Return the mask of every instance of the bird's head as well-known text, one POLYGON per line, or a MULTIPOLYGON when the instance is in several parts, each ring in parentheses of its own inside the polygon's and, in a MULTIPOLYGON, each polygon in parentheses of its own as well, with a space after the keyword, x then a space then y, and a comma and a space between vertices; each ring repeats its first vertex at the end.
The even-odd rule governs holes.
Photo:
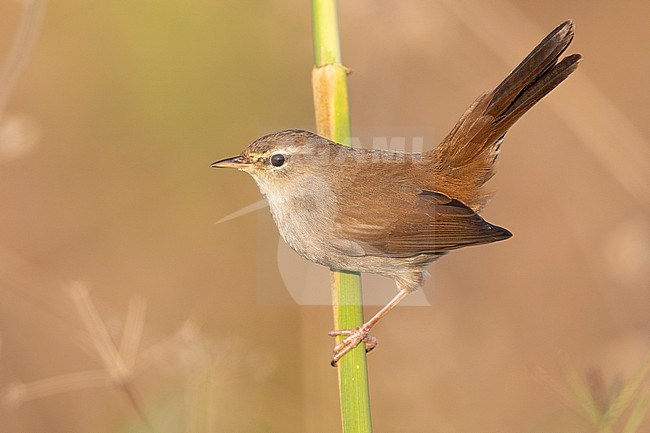
MULTIPOLYGON (((318 175, 336 155, 342 146, 308 131, 300 130, 285 130, 262 137, 252 143, 242 151, 240 155, 215 162, 211 167, 220 168, 234 168, 249 173, 256 181, 262 192, 266 194, 287 187, 293 183, 307 181, 310 175, 318 175)), ((305 188, 309 188, 308 184, 300 185, 305 188)))

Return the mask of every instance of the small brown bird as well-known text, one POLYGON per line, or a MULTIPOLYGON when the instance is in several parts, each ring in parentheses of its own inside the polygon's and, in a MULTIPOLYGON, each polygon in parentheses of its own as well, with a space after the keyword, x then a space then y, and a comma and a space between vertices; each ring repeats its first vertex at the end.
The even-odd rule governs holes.
POLYGON ((361 342, 366 341, 366 350, 372 349, 377 342, 369 333, 370 328, 411 292, 419 288, 428 276, 427 265, 454 249, 504 240, 511 236, 510 231, 486 222, 478 213, 490 197, 484 186, 494 173, 494 164, 506 132, 522 115, 564 80, 577 68, 581 55, 574 54, 557 61, 573 39, 574 27, 571 20, 560 25, 541 42, 502 83, 492 91, 482 94, 466 111, 446 138, 432 151, 414 154, 346 147, 309 132, 300 130, 287 130, 265 136, 252 143, 238 156, 215 162, 212 167, 234 168, 250 173, 268 200, 272 214, 284 241, 305 258, 335 270, 348 270, 380 274, 394 279, 399 293, 373 317, 357 329, 331 331, 330 336, 345 335, 345 339, 334 348, 332 366, 345 354, 361 342))

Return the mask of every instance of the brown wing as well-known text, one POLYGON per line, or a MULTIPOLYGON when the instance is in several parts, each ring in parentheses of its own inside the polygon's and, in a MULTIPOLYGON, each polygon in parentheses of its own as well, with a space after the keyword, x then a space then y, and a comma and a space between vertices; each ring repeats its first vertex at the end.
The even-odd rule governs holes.
POLYGON ((354 212, 350 213, 344 224, 338 224, 342 240, 337 247, 348 255, 361 256, 408 257, 423 254, 438 254, 466 246, 490 243, 509 238, 512 234, 505 229, 490 224, 469 208, 459 201, 437 192, 422 190, 419 195, 401 203, 395 203, 382 209, 393 209, 397 212, 374 215, 370 224, 358 221, 368 221, 368 214, 364 211, 364 218, 355 218, 354 212))

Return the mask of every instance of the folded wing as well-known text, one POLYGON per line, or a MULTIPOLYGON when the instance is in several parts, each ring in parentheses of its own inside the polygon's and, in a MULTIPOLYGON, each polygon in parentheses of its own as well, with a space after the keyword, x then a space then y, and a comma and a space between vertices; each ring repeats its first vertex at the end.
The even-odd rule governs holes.
POLYGON ((451 250, 467 246, 485 244, 509 238, 512 234, 505 229, 488 223, 471 209, 459 201, 434 191, 422 190, 414 200, 404 201, 399 218, 394 215, 384 214, 373 215, 370 225, 361 221, 368 221, 367 213, 356 218, 354 212, 348 212, 345 224, 339 224, 340 239, 345 239, 336 246, 346 254, 356 256, 409 257, 421 254, 441 254, 451 250))

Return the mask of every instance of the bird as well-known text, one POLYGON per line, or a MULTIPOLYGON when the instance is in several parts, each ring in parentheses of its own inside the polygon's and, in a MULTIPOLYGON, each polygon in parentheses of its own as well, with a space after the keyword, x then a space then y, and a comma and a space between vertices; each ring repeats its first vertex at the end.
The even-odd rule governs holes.
POLYGON ((371 328, 409 294, 421 287, 429 275, 427 269, 430 264, 455 249, 505 240, 513 236, 508 230, 485 221, 479 214, 491 196, 485 185, 495 172, 495 164, 506 134, 516 121, 577 69, 582 58, 579 53, 560 58, 574 38, 574 23, 569 20, 562 23, 543 39, 511 73, 492 91, 482 93, 462 115, 449 134, 432 150, 420 153, 411 153, 348 147, 305 130, 289 129, 266 135, 252 142, 237 156, 220 160, 211 165, 217 168, 234 168, 251 175, 268 201, 270 210, 282 238, 291 248, 306 259, 334 270, 344 270, 383 275, 396 281, 397 295, 359 328, 330 331, 329 335, 344 338, 334 347, 331 362, 333 366, 347 353, 363 341, 368 351, 375 347, 377 339, 369 333, 371 328))

